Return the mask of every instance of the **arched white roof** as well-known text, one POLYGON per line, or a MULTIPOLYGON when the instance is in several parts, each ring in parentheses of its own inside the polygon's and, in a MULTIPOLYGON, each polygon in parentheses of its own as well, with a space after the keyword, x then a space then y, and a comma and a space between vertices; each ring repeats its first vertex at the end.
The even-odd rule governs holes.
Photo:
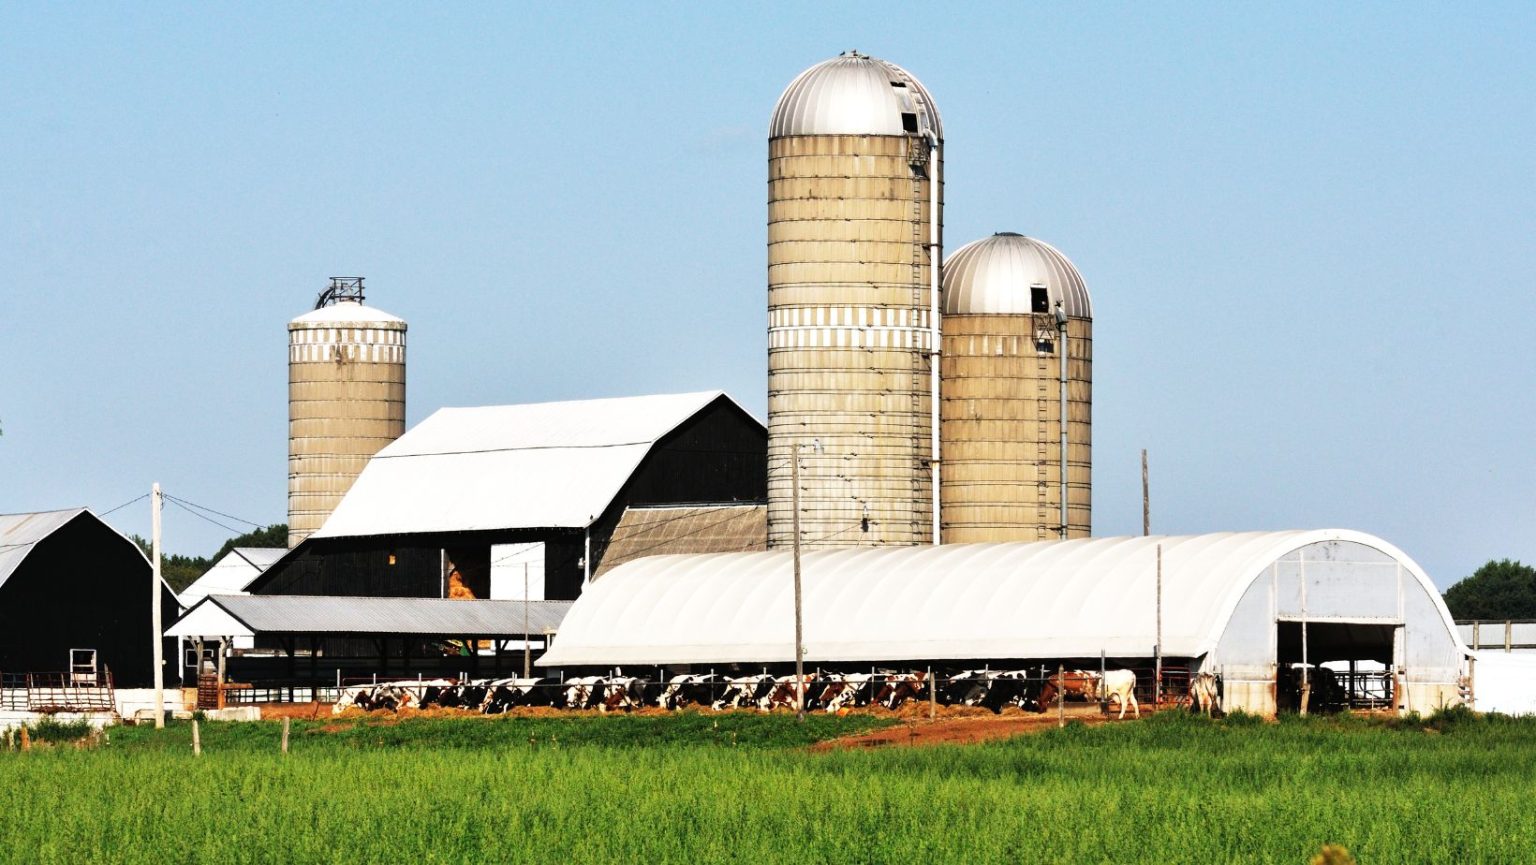
POLYGON ((354 300, 340 300, 335 303, 310 311, 293 319, 291 325, 375 324, 380 323, 395 323, 404 324, 404 320, 387 312, 367 306, 354 300))
POLYGON ((770 125, 770 138, 807 135, 902 135, 914 132, 942 140, 942 124, 937 108, 928 92, 916 78, 896 64, 854 52, 848 52, 809 68, 794 79, 778 100, 770 125), (903 124, 902 113, 915 114, 917 128, 909 131, 903 124))
MULTIPOLYGON (((804 635, 809 662, 1013 658, 1128 657, 1150 657, 1156 638, 1157 549, 1162 549, 1164 655, 1199 658, 1214 648, 1244 592, 1273 562, 1312 543, 1351 540, 1397 560, 1435 600, 1448 631, 1455 629, 1435 589, 1421 569, 1388 542, 1348 529, 1086 539, 1041 542, 822 550, 802 555, 804 635)), ((538 662, 545 666, 788 662, 793 660, 792 554, 788 551, 648 557, 623 565, 588 586, 564 621, 551 648, 538 662)))
POLYGON ((1052 309, 1059 300, 1068 316, 1092 318, 1091 300, 1083 278, 1069 259, 1058 250, 1044 241, 1010 232, 1001 232, 963 246, 945 261, 943 271, 944 314, 1027 314, 1031 312, 1031 287, 1045 286, 1052 309))

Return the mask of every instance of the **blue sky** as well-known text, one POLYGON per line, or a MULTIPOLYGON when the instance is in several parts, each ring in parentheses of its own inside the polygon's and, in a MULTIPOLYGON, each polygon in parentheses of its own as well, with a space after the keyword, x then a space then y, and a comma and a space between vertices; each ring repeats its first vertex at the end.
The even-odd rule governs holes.
MULTIPOLYGON (((1005 229, 1035 235, 1065 251, 1086 277, 1095 301, 1094 533, 1140 533, 1139 449, 1151 450, 1154 532, 1340 527, 1376 532, 1414 557, 1445 587, 1491 557, 1536 561, 1536 339, 1536 51, 1536 6, 1525 4, 978 5, 961 8, 883 4, 449 6, 445 5, 165 4, 4 4, 0 16, 0 513, 86 505, 103 512, 161 483, 169 493, 260 524, 286 520, 286 321, 308 309, 331 275, 365 275, 371 303, 410 321, 408 423, 440 407, 721 388, 764 415, 766 123, 778 94, 802 68, 851 48, 905 65, 932 91, 946 123, 946 247, 1005 229)), ((165 514, 168 550, 207 555, 230 533, 174 508, 165 514)), ((122 530, 148 534, 147 502, 109 517, 122 530)))

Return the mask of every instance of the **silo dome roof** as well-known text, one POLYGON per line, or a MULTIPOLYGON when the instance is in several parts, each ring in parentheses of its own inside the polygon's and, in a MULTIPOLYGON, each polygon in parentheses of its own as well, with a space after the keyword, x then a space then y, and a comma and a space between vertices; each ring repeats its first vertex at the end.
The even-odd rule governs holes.
POLYGON ((1045 286, 1052 309, 1059 300, 1068 316, 1092 318, 1091 302, 1085 283, 1075 266, 1059 251, 1043 241, 1010 232, 1002 232, 966 245, 952 254, 943 265, 944 314, 1027 314, 1031 312, 1031 287, 1045 286))
POLYGON ((340 300, 332 304, 310 311, 293 319, 291 324, 332 324, 349 323, 366 324, 389 323, 404 323, 403 319, 378 309, 370 307, 353 300, 340 300))
POLYGON ((927 90, 914 76, 893 63, 852 52, 848 52, 808 68, 792 81, 778 100, 770 126, 770 138, 805 135, 900 135, 915 133, 942 140, 942 125, 937 108, 927 90))

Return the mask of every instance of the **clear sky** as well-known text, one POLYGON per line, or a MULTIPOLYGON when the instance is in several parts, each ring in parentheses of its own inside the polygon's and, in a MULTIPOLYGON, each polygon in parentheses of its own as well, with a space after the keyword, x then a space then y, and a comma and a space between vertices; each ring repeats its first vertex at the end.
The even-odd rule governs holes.
MULTIPOLYGON (((1139 449, 1150 449, 1154 532, 1343 527, 1376 533, 1408 552, 1444 587, 1492 557, 1536 562, 1536 50, 1536 3, 1410 4, 796 4, 0 4, 0 512, 122 505, 159 481, 169 493, 260 524, 286 521, 286 321, 308 310, 332 274, 366 276, 369 302, 409 321, 408 424, 442 407, 724 388, 761 418, 766 405, 766 124, 779 93, 800 70, 849 48, 905 65, 932 91, 946 126, 946 247, 1006 229, 1047 239, 1077 263, 1095 300, 1094 534, 1141 532, 1139 449)), ((174 508, 165 513, 167 550, 207 556, 231 533, 174 508)), ((124 531, 149 534, 149 505, 142 501, 107 518, 124 531)))

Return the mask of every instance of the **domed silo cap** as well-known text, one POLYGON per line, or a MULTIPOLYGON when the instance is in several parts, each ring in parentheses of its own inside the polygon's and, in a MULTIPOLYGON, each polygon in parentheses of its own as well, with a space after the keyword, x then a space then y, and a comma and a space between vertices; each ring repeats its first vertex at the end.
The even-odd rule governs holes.
POLYGON ((403 323, 403 319, 378 309, 370 307, 352 300, 343 300, 305 313, 289 322, 295 325, 362 324, 382 324, 403 323))
POLYGON ((1060 302, 1068 317, 1092 319, 1091 300, 1082 276, 1066 256, 1044 241, 1011 232, 1001 232, 966 245, 953 253, 943 264, 943 313, 949 315, 986 314, 1029 314, 1033 311, 1032 288, 1046 288, 1050 311, 1060 302))
POLYGON ((813 135, 920 135, 942 141, 942 123, 937 108, 923 84, 898 65, 854 52, 843 54, 809 68, 793 80, 778 100, 770 125, 770 138, 813 135))

